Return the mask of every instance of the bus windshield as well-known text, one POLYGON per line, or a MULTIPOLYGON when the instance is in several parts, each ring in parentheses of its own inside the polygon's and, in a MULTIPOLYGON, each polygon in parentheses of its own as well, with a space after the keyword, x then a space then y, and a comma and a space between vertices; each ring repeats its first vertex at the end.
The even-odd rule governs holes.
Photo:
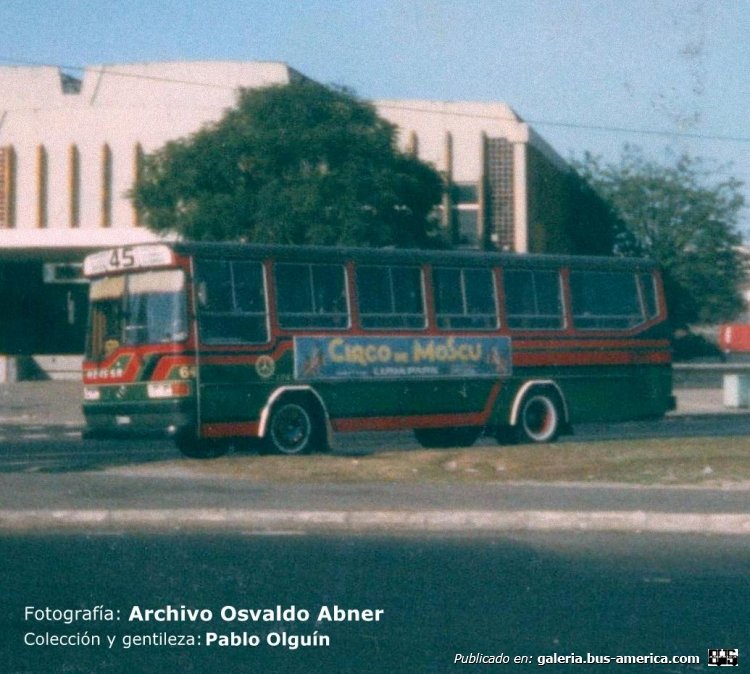
POLYGON ((87 356, 95 361, 105 358, 121 346, 133 346, 184 341, 187 337, 187 324, 184 273, 180 270, 166 270, 136 273, 99 279, 92 281, 90 291, 90 322, 88 334, 87 356))

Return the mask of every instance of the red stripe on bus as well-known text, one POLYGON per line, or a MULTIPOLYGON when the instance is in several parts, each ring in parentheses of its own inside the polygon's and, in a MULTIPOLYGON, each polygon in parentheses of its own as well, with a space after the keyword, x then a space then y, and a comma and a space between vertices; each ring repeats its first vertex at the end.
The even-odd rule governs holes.
POLYGON ((253 436, 257 437, 259 433, 259 421, 253 422, 237 422, 213 423, 203 424, 201 427, 201 437, 212 438, 225 438, 230 437, 253 436))
POLYGON ((430 428, 464 426, 484 426, 488 421, 501 387, 501 382, 496 382, 491 390, 484 408, 481 412, 438 414, 406 415, 396 415, 389 417, 368 417, 346 418, 331 420, 334 430, 342 432, 350 432, 371 430, 376 431, 398 430, 416 428, 430 428))
POLYGON ((230 352, 226 354, 216 354, 209 356, 202 356, 200 360, 202 364, 220 365, 225 364, 251 364, 258 360, 259 357, 268 355, 276 361, 286 352, 292 350, 293 345, 290 340, 289 342, 283 342, 276 347, 271 353, 264 351, 260 353, 248 353, 236 354, 230 352))
POLYGON ((514 367, 552 365, 560 366, 617 365, 666 364, 671 363, 671 356, 669 352, 653 352, 641 353, 630 351, 593 351, 591 352, 564 352, 514 353, 513 362, 514 367))
POLYGON ((151 377, 152 380, 162 380, 167 378, 173 368, 184 366, 193 366, 197 363, 195 357, 191 356, 173 356, 167 355, 160 359, 151 377))
POLYGON ((137 376, 141 369, 142 363, 138 353, 134 351, 127 351, 123 352, 118 352, 116 356, 111 358, 100 366, 96 367, 83 366, 83 378, 85 383, 90 384, 117 384, 128 383, 136 380, 137 376), (112 372, 116 371, 114 367, 117 361, 127 357, 127 361, 120 376, 113 376, 112 372), (108 372, 107 376, 96 376, 103 372, 108 372))
POLYGON ((512 341, 514 349, 519 350, 554 349, 560 348, 567 349, 616 348, 639 349, 670 349, 670 344, 668 340, 615 339, 588 339, 584 340, 578 339, 523 339, 517 338, 512 341))
POLYGON ((484 426, 486 419, 482 413, 465 413, 463 414, 421 415, 407 416, 381 417, 346 418, 332 421, 332 425, 335 431, 342 432, 399 430, 417 428, 428 428, 466 426, 484 426))

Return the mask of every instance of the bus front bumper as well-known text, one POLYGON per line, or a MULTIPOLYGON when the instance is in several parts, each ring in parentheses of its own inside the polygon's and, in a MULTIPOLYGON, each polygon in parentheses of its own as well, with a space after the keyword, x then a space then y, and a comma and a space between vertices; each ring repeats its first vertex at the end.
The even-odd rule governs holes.
POLYGON ((113 405, 83 403, 83 413, 86 421, 85 438, 128 436, 172 437, 184 431, 195 427, 195 404, 185 400, 173 400, 175 401, 139 402, 113 405))

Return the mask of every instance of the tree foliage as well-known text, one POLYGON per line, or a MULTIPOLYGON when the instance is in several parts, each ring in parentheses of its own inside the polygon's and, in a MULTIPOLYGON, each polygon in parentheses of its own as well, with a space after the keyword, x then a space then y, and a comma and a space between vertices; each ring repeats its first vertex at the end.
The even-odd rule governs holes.
POLYGON ((377 115, 374 107, 343 91, 304 81, 286 85, 241 91, 236 107, 227 111, 221 120, 185 138, 170 142, 145 158, 141 178, 131 195, 137 208, 143 213, 148 227, 160 233, 175 232, 190 240, 238 240, 269 243, 386 246, 427 246, 433 225, 429 215, 442 196, 442 181, 436 170, 397 149, 395 127, 377 115))
POLYGON ((673 164, 662 164, 646 158, 639 148, 625 145, 619 163, 603 164, 601 159, 588 154, 576 165, 579 171, 614 208, 619 219, 619 229, 616 233, 615 253, 625 255, 646 255, 656 260, 662 267, 670 316, 675 327, 684 327, 690 324, 719 322, 733 318, 743 308, 739 288, 744 275, 741 258, 737 248, 742 240, 737 230, 739 215, 744 203, 740 190, 741 183, 734 179, 718 180, 701 159, 684 155, 676 157, 673 164))

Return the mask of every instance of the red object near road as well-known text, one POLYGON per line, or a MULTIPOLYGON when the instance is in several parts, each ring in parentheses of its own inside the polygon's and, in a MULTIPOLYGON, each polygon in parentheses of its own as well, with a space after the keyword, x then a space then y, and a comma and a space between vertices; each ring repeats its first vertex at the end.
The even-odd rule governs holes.
POLYGON ((719 345, 722 351, 726 354, 750 354, 750 323, 733 323, 721 325, 719 333, 719 345))

